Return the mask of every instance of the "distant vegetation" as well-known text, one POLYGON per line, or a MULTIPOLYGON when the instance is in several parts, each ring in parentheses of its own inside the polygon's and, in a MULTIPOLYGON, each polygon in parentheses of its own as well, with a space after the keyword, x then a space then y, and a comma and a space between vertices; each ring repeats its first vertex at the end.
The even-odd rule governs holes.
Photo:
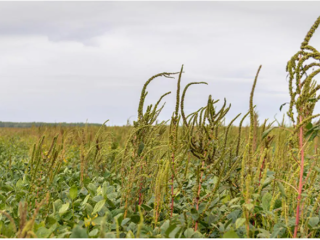
MULTIPOLYGON (((82 127, 86 125, 86 123, 81 123, 83 122, 77 123, 68 123, 64 122, 56 123, 36 122, 4 122, 0 121, 0 128, 27 128, 43 126, 77 126, 82 127)), ((92 126, 100 126, 103 124, 93 123, 87 123, 87 125, 92 126)))

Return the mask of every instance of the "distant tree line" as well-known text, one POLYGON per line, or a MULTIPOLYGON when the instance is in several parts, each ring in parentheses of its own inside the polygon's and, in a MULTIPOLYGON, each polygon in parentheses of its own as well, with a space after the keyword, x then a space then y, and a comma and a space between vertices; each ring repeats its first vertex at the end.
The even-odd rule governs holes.
MULTIPOLYGON (((82 127, 80 126, 85 126, 86 124, 81 122, 79 123, 65 123, 67 122, 55 123, 37 122, 1 122, 0 120, 0 128, 27 128, 43 126, 77 126, 82 127)), ((101 124, 95 123, 87 123, 87 126, 88 125, 93 126, 101 126, 101 124)))

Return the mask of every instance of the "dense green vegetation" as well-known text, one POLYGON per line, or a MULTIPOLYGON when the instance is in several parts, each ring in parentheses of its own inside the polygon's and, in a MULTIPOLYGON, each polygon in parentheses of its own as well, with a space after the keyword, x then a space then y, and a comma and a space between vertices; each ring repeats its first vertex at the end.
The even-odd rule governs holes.
POLYGON ((312 112, 320 97, 317 93, 320 87, 314 79, 320 71, 320 53, 313 47, 309 45, 309 41, 320 22, 320 16, 306 35, 299 51, 291 58, 287 65, 290 100, 287 114, 291 122, 287 125, 283 122, 260 121, 254 107, 254 92, 261 66, 256 74, 248 101, 248 113, 236 115, 230 123, 225 123, 225 117, 231 107, 225 99, 222 108, 215 107, 218 100, 209 95, 207 105, 190 114, 184 112, 184 101, 188 96, 188 88, 195 84, 207 84, 202 82, 189 83, 181 92, 180 86, 183 76, 183 67, 177 73, 160 73, 150 78, 143 87, 138 110, 138 119, 130 126, 119 127, 95 126, 33 126, 29 128, 0 128, 0 236, 5 237, 61 237, 106 237, 172 237, 180 238, 221 237, 227 238, 244 237, 320 237, 320 193, 320 170, 318 138, 320 123, 313 120, 320 116, 312 112), (176 108, 168 122, 158 122, 157 118, 164 106, 160 102, 169 93, 165 93, 155 105, 144 106, 148 85, 161 77, 171 78, 177 76, 176 108), (250 126, 242 126, 246 118, 250 118, 250 126), (235 119, 240 119, 239 127, 234 125, 235 119))

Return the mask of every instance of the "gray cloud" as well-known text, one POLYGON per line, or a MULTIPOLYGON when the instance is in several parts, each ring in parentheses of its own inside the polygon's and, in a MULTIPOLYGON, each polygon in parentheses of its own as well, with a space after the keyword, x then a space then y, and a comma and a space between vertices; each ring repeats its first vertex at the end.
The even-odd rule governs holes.
MULTIPOLYGON (((137 107, 142 86, 149 77, 163 71, 172 72, 179 71, 182 63, 186 65, 182 81, 183 86, 192 81, 207 81, 209 85, 190 88, 186 101, 186 108, 188 112, 194 111, 205 104, 210 93, 216 99, 226 98, 232 105, 229 120, 238 113, 247 111, 251 87, 258 65, 263 64, 255 95, 255 103, 262 118, 272 118, 276 113, 280 116, 279 106, 288 100, 285 66, 290 57, 297 51, 306 33, 319 14, 320 2, 127 2, 0 2, 0 77, 2 81, 0 92, 1 121, 81 121, 102 122, 109 118, 113 124, 124 124, 130 116, 136 116, 137 107)), ((171 79, 158 79, 150 85, 146 104, 154 103, 164 92, 173 91, 166 99, 167 105, 160 117, 168 120, 174 108, 176 81, 171 79)), ((310 43, 319 48, 320 35, 318 30, 310 43)))

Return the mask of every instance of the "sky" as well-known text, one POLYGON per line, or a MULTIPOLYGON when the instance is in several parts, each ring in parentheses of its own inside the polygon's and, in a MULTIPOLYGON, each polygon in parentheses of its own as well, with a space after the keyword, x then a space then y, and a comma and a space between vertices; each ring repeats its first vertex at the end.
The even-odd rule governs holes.
MULTIPOLYGON (((0 2, 0 121, 29 122, 83 122, 102 123, 109 118, 109 125, 123 125, 136 119, 139 100, 143 84, 152 76, 162 72, 178 72, 184 63, 184 71, 181 82, 182 88, 191 81, 206 81, 208 85, 198 85, 190 87, 186 95, 185 106, 186 115, 206 105, 209 94, 215 99, 226 99, 232 106, 225 120, 229 121, 239 113, 246 113, 249 106, 249 97, 253 81, 258 67, 262 65, 254 97, 261 123, 265 118, 280 119, 287 109, 285 106, 280 113, 279 108, 282 103, 289 101, 286 63, 298 50, 307 32, 319 15, 320 2, 0 2)), ((177 79, 157 78, 149 86, 145 105, 155 103, 164 92, 173 91, 163 100, 167 103, 159 117, 160 121, 169 119, 174 111, 177 79)), ((309 43, 320 50, 320 29, 309 43)))

